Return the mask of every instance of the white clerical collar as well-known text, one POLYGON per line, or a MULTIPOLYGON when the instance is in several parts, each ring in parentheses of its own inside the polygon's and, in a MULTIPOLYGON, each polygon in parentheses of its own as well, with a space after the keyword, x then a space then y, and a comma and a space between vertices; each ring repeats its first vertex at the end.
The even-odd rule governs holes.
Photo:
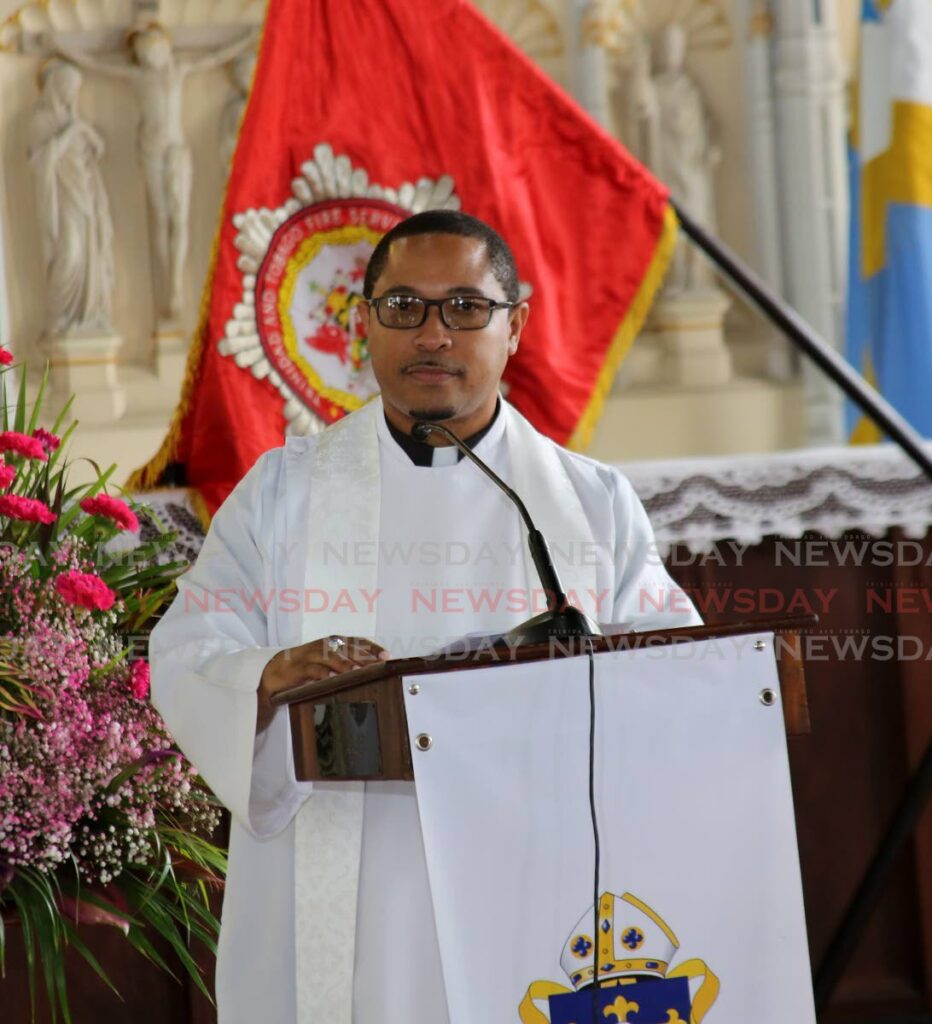
MULTIPOLYGON (((391 451, 398 454, 404 461, 417 468, 445 468, 457 465, 463 456, 455 446, 432 446, 409 437, 387 422, 384 412, 376 417, 377 429, 380 441, 391 451)), ((468 438, 464 439, 469 447, 474 449, 480 454, 494 446, 504 435, 505 416, 500 398, 491 422, 484 428, 468 438)))

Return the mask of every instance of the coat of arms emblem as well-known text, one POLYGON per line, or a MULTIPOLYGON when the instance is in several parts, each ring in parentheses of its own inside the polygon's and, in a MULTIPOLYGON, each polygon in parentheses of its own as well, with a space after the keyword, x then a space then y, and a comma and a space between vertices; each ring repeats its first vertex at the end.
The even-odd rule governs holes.
POLYGON ((719 980, 699 958, 673 963, 680 945, 673 931, 655 911, 631 892, 618 896, 608 891, 600 896, 597 921, 592 907, 581 917, 566 940, 559 962, 573 988, 549 981, 533 981, 517 1011, 522 1024, 587 1024, 594 1020, 627 1024, 699 1024, 719 994, 719 980), (600 984, 597 992, 592 991, 597 969, 600 984))
POLYGON ((369 362, 367 338, 357 309, 363 298, 363 280, 368 259, 381 236, 407 216, 428 209, 458 209, 460 205, 451 176, 404 183, 394 189, 370 182, 366 172, 322 142, 291 184, 292 195, 278 209, 248 209, 234 215, 238 264, 244 289, 219 343, 219 352, 259 379, 267 379, 282 395, 289 433, 313 433, 366 403, 378 390, 369 362))

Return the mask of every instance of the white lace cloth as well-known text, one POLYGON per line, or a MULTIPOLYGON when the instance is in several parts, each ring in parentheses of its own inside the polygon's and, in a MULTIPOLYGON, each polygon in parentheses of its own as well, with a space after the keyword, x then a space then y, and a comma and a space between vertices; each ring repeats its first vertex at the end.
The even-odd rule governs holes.
MULTIPOLYGON (((798 537, 810 530, 834 539, 849 530, 880 537, 891 527, 900 527, 908 537, 922 538, 932 526, 932 485, 912 460, 890 445, 814 449, 768 454, 629 463, 621 465, 646 507, 663 554, 676 544, 685 544, 694 554, 709 551, 715 543, 728 539, 754 545, 767 535, 798 537)), ((137 497, 153 509, 166 526, 179 532, 175 549, 177 556, 194 559, 204 534, 185 489, 157 490, 137 497)))
MULTIPOLYGON (((177 560, 193 562, 196 558, 205 537, 205 533, 186 488, 165 488, 132 495, 134 501, 150 509, 163 529, 172 531, 177 535, 174 544, 159 556, 158 562, 165 563, 177 560)), ((157 531, 148 518, 143 516, 138 537, 140 543, 151 540, 157 531)), ((125 533, 111 541, 109 547, 113 550, 132 546, 131 537, 125 533)))
POLYGON ((758 544, 764 536, 798 537, 810 530, 834 539, 847 531, 860 531, 876 537, 897 526, 909 537, 923 537, 932 525, 932 484, 912 460, 891 445, 811 449, 770 454, 634 463, 621 466, 646 507, 662 550, 679 543, 696 553, 709 550, 717 541, 731 539, 748 544, 758 544))

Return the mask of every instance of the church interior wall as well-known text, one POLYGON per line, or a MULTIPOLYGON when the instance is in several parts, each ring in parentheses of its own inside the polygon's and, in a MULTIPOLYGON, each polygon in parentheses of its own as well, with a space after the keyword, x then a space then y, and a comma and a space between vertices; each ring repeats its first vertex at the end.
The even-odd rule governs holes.
MULTIPOLYGON (((759 317, 740 302, 732 302, 723 322, 731 376, 723 385, 701 388, 684 379, 660 379, 635 363, 616 383, 592 453, 608 460, 682 456, 786 448, 805 443, 795 405, 802 400, 798 379, 774 380, 767 373, 768 350, 776 343, 759 317), (646 421, 664 425, 649 433, 631 428, 646 421), (748 410, 756 413, 754 426, 747 428, 748 410)), ((114 219, 116 279, 113 320, 122 341, 117 375, 126 395, 127 412, 116 422, 84 423, 82 448, 119 461, 121 478, 150 455, 167 426, 180 386, 182 360, 156 371, 149 226, 144 186, 136 156, 136 106, 131 90, 86 72, 79 104, 82 116, 101 132, 107 144, 101 167, 114 219)), ((4 141, 0 170, 0 206, 6 257, 11 339, 16 355, 39 367, 45 289, 33 180, 26 156, 28 122, 38 97, 36 57, 0 52, 0 129, 4 141)), ((749 188, 743 57, 751 0, 722 0, 721 8, 731 32, 728 44, 688 54, 687 69, 698 85, 721 146, 722 156, 715 183, 719 235, 741 256, 753 262, 756 221, 749 188)), ((190 245, 186 266, 182 329, 187 337, 193 331, 223 194, 224 177, 219 158, 219 115, 231 87, 226 70, 212 70, 185 83, 184 130, 194 158, 190 245)), ((544 69, 565 86, 572 87, 567 48, 571 0, 554 0, 550 7, 564 44, 562 53, 539 58, 544 69)), ((857 12, 854 0, 835 0, 846 64, 852 64, 857 12)), ((615 122, 624 82, 623 64, 609 53, 605 61, 610 116, 615 122)), ((20 6, 20 0, 0 0, 0 23, 20 6)), ((643 337, 634 348, 648 354, 649 339, 643 337)), ((497 0, 485 0, 483 5, 494 17, 497 0)))
MULTIPOLYGON (((155 311, 149 272, 150 235, 144 185, 136 155, 136 105, 131 90, 86 72, 78 105, 83 117, 104 136, 106 147, 101 166, 113 216, 116 277, 113 318, 123 342, 121 362, 146 367, 152 363, 155 311)), ((41 61, 33 57, 4 55, 0 62, 0 124, 3 134, 3 215, 12 336, 18 355, 30 354, 42 332, 45 291, 40 240, 36 226, 36 197, 33 178, 26 156, 29 117, 38 96, 36 77, 41 61)), ((223 69, 203 73, 185 89, 184 133, 193 153, 194 169, 191 205, 191 227, 182 322, 190 330, 195 325, 226 177, 219 160, 218 114, 228 93, 228 76, 223 69)), ((13 9, 16 5, 6 0, 0 4, 0 21, 13 9)))

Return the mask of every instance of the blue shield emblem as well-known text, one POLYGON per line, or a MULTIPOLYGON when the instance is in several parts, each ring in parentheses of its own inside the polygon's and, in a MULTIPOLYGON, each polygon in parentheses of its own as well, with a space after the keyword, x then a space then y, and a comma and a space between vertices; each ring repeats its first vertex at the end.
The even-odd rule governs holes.
MULTIPOLYGON (((691 1005, 687 978, 663 979, 648 978, 631 984, 601 987, 598 994, 598 1020, 631 1024, 672 1024, 689 1021, 691 1005)), ((594 1019, 592 1005, 592 987, 588 986, 580 991, 549 996, 550 1024, 589 1024, 594 1019)))

